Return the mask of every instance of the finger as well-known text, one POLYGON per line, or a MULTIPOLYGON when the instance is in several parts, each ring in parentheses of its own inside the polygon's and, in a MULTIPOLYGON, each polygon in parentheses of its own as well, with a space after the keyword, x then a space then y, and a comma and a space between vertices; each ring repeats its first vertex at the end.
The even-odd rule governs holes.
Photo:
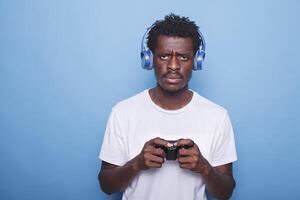
POLYGON ((164 158, 150 154, 151 153, 146 153, 144 156, 146 162, 154 162, 162 164, 164 162, 164 158))
POLYGON ((165 156, 165 152, 162 148, 158 148, 151 146, 150 146, 146 148, 145 151, 146 152, 151 154, 154 155, 161 157, 165 157, 166 155, 165 156))
POLYGON ((157 146, 168 147, 170 147, 174 145, 165 140, 161 138, 157 137, 158 138, 155 138, 149 141, 149 144, 153 146, 157 146))
POLYGON ((149 162, 148 165, 149 168, 161 168, 162 167, 162 163, 153 162, 149 162))
POLYGON ((179 157, 184 156, 192 156, 196 154, 194 151, 194 149, 188 149, 183 148, 179 149, 178 153, 179 157))
POLYGON ((178 162, 181 164, 187 164, 192 162, 194 160, 189 156, 187 157, 180 157, 178 158, 178 162))
POLYGON ((181 147, 182 146, 193 147, 195 143, 194 142, 193 140, 189 139, 180 139, 174 144, 177 146, 181 147))
POLYGON ((180 164, 180 166, 179 164, 180 168, 187 169, 191 169, 191 165, 189 164, 180 164))

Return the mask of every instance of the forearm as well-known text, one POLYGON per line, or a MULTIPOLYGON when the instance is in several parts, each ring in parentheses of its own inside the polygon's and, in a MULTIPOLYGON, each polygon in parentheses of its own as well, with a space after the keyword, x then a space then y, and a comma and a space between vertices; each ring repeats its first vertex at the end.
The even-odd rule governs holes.
POLYGON ((219 172, 215 169, 209 164, 208 164, 207 168, 203 174, 202 172, 202 177, 203 177, 206 183, 209 193, 213 195, 215 198, 223 200, 228 199, 230 198, 235 187, 235 182, 233 177, 232 174, 228 174, 222 173, 219 172))
POLYGON ((123 166, 117 166, 109 163, 103 162, 100 172, 98 176, 99 181, 101 188, 105 193, 110 194, 123 190, 130 185, 133 179, 140 171, 145 170, 152 168, 160 168, 164 162, 165 152, 160 148, 156 148, 157 145, 167 147, 168 142, 160 138, 155 138, 146 142, 140 154, 139 154, 134 158, 128 162, 123 166))
POLYGON ((139 172, 140 171, 137 166, 136 157, 128 162, 123 166, 117 166, 119 167, 101 169, 101 170, 98 176, 99 181, 101 189, 105 192, 105 193, 110 194, 124 190, 131 182, 132 180, 139 172))

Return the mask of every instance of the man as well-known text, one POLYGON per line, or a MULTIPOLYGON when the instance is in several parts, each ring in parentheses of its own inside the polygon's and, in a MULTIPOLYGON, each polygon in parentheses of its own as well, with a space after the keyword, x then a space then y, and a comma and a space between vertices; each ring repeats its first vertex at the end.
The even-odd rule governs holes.
POLYGON ((233 133, 229 117, 225 109, 211 102, 188 88, 188 83, 191 77, 197 51, 204 42, 199 35, 198 27, 188 18, 170 14, 164 20, 158 21, 152 26, 148 34, 147 45, 153 54, 153 63, 157 85, 119 103, 113 108, 108 121, 100 155, 102 166, 98 177, 102 190, 108 194, 123 191, 123 200, 195 200, 206 199, 205 192, 206 186, 209 193, 219 199, 229 199, 235 186, 232 170, 232 162, 236 160, 236 153, 233 133), (176 160, 166 160, 166 148, 175 147, 178 151, 176 160), (172 144, 171 140, 176 142, 172 144))

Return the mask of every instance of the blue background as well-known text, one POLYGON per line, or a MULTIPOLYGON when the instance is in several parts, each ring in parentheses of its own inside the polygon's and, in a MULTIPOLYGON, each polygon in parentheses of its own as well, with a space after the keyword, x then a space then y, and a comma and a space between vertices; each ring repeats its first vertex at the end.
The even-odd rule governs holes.
POLYGON ((299 89, 300 67, 299 51, 300 41, 299 37, 300 1, 295 0, 207 1, 138 1, 60 0, 0 0, 0 158, 0 200, 61 199, 67 200, 86 199, 119 199, 120 195, 107 196, 98 189, 97 175, 100 165, 98 155, 106 123, 111 107, 119 101, 156 84, 152 71, 143 71, 140 67, 140 40, 147 27, 171 12, 189 17, 199 25, 206 39, 207 45, 207 54, 203 71, 195 72, 190 86, 202 95, 223 106, 229 111, 234 127, 239 160, 233 165, 237 186, 232 199, 246 200, 261 199, 300 199, 299 182, 300 157, 299 132, 300 94, 299 89))

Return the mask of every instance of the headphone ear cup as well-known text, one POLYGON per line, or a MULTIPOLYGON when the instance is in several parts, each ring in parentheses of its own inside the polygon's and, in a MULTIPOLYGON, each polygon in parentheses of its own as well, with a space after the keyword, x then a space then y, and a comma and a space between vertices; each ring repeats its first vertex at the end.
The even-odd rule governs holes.
POLYGON ((141 52, 141 56, 142 68, 148 70, 154 69, 153 68, 153 55, 151 51, 152 50, 147 49, 149 50, 145 50, 141 52))
POLYGON ((202 64, 205 58, 205 51, 202 50, 198 50, 195 55, 194 59, 194 63, 193 70, 201 70, 202 68, 202 64))

